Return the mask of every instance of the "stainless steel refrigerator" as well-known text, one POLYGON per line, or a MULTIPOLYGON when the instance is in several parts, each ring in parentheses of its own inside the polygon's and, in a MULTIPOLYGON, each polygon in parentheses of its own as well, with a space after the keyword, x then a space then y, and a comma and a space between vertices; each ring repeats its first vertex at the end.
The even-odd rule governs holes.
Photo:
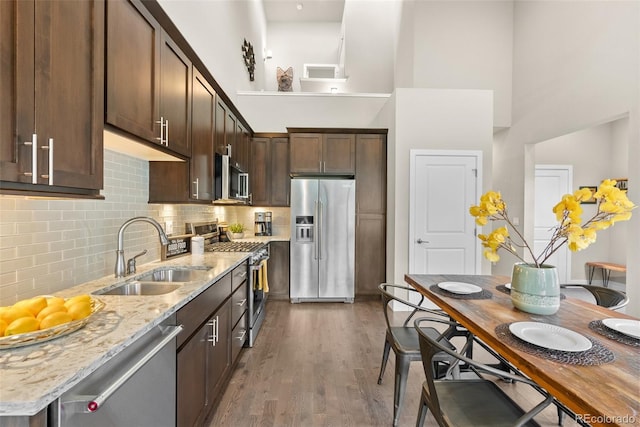
POLYGON ((296 178, 291 180, 291 242, 290 275, 290 298, 292 303, 311 301, 335 301, 354 302, 355 222, 355 181, 351 179, 318 179, 296 178))

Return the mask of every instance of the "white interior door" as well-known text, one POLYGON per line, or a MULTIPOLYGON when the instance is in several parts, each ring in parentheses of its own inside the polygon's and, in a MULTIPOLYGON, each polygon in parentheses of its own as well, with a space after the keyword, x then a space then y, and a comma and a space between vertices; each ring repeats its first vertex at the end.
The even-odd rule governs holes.
POLYGON ((469 213, 469 206, 477 204, 480 192, 482 152, 452 151, 411 150, 411 178, 409 242, 409 272, 413 274, 480 274, 479 241, 476 236, 476 227, 474 219, 469 213))
MULTIPOLYGON (((535 180, 535 205, 534 228, 534 253, 537 257, 549 243, 554 227, 559 224, 552 210, 565 194, 572 193, 572 165, 536 165, 535 180)), ((544 263, 557 267, 560 283, 569 283, 571 275, 571 256, 566 244, 565 244, 544 263)))

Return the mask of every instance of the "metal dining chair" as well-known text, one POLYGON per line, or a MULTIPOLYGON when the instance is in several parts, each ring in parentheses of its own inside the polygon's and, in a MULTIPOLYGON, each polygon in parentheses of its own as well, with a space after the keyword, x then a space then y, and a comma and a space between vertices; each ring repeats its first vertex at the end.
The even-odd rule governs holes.
POLYGON ((629 297, 624 293, 611 288, 607 288, 599 286, 582 284, 562 284, 561 289, 569 290, 581 288, 585 289, 592 294, 596 301, 596 305, 608 308, 612 310, 618 310, 629 304, 629 297))
MULTIPOLYGON (((382 297, 384 314, 387 327, 385 337, 385 341, 378 384, 381 384, 391 349, 395 354, 394 403, 394 411, 393 426, 397 425, 404 397, 410 363, 416 361, 420 361, 421 357, 417 332, 410 322, 415 314, 419 312, 432 314, 438 316, 445 316, 442 311, 421 307, 425 297, 411 287, 384 283, 378 286, 382 297), (391 317, 392 306, 394 302, 402 304, 413 309, 401 326, 394 326, 391 317), (416 303, 411 303, 411 297, 405 299, 395 294, 401 291, 406 292, 410 295, 415 295, 415 299, 420 300, 416 303)), ((432 362, 432 371, 440 378, 454 359, 446 353, 434 355, 432 362)), ((425 328, 424 333, 429 335, 438 336, 439 332, 432 328, 425 328)), ((452 373, 453 377, 458 377, 459 369, 452 373)), ((455 334, 455 328, 450 331, 450 335, 455 334)), ((449 342, 450 348, 456 348, 449 342)))
POLYGON ((420 318, 413 321, 418 338, 426 380, 423 385, 416 427, 422 427, 429 409, 439 425, 443 427, 484 427, 539 426, 532 418, 553 402, 553 396, 546 394, 544 400, 527 412, 516 403, 494 382, 484 378, 481 374, 491 375, 501 379, 508 379, 514 382, 521 382, 536 388, 536 384, 526 378, 499 370, 465 357, 466 347, 471 344, 473 337, 469 334, 467 341, 459 352, 455 349, 451 349, 446 340, 446 333, 457 323, 439 318, 420 318), (449 368, 454 369, 456 364, 463 362, 478 375, 478 379, 450 379, 444 380, 436 378, 431 367, 435 356, 441 358, 443 353, 457 359, 449 368), (435 336, 423 332, 428 321, 437 324, 446 331, 435 336))

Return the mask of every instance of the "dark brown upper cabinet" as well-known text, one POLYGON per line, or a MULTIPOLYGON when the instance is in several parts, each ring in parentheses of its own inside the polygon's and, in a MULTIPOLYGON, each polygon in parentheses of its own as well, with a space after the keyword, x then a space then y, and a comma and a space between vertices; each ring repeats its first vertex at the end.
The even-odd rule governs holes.
POLYGON ((97 0, 80 2, 18 1, 0 1, 0 43, 2 59, 0 66, 0 175, 2 192, 25 191, 96 197, 103 185, 103 149, 104 85, 103 81, 105 2, 97 0))
POLYGON ((292 174, 320 174, 351 175, 355 174, 355 134, 327 134, 305 133, 290 133, 290 165, 292 174))
POLYGON ((191 147, 190 160, 183 162, 159 161, 150 161, 149 166, 149 202, 154 203, 179 203, 200 202, 211 203, 214 199, 214 149, 216 94, 211 86, 200 72, 193 67, 191 130, 191 147))
POLYGON ((287 137, 253 137, 250 146, 251 168, 249 174, 253 205, 269 207, 289 206, 290 182, 289 161, 289 141, 287 137))
POLYGON ((107 1, 107 101, 106 122, 141 139, 185 156, 190 156, 191 75, 191 63, 189 59, 169 37, 150 13, 139 0, 107 1))
POLYGON ((225 103, 221 99, 217 98, 216 100, 215 119, 215 153, 222 155, 227 155, 229 152, 230 137, 227 137, 227 123, 228 109, 225 103))

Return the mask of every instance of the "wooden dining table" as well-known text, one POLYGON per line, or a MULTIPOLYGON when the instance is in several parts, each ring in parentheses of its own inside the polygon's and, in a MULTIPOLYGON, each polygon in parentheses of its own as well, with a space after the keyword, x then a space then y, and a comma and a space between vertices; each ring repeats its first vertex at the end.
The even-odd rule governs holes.
POLYGON ((535 315, 523 312, 513 307, 508 290, 497 286, 509 283, 510 277, 490 275, 432 275, 406 274, 405 281, 438 306, 453 319, 461 324, 518 370, 530 378, 562 404, 575 413, 578 419, 593 426, 619 426, 640 425, 640 347, 612 339, 589 328, 590 322, 608 318, 637 319, 575 298, 562 299, 557 313, 552 315, 535 315), (596 341, 613 354, 613 361, 593 366, 586 366, 560 362, 523 350, 523 346, 510 344, 496 329, 502 325, 525 321, 546 323, 568 329, 596 341), (483 289, 486 299, 464 299, 430 287, 442 282, 459 282, 477 285, 483 289))

